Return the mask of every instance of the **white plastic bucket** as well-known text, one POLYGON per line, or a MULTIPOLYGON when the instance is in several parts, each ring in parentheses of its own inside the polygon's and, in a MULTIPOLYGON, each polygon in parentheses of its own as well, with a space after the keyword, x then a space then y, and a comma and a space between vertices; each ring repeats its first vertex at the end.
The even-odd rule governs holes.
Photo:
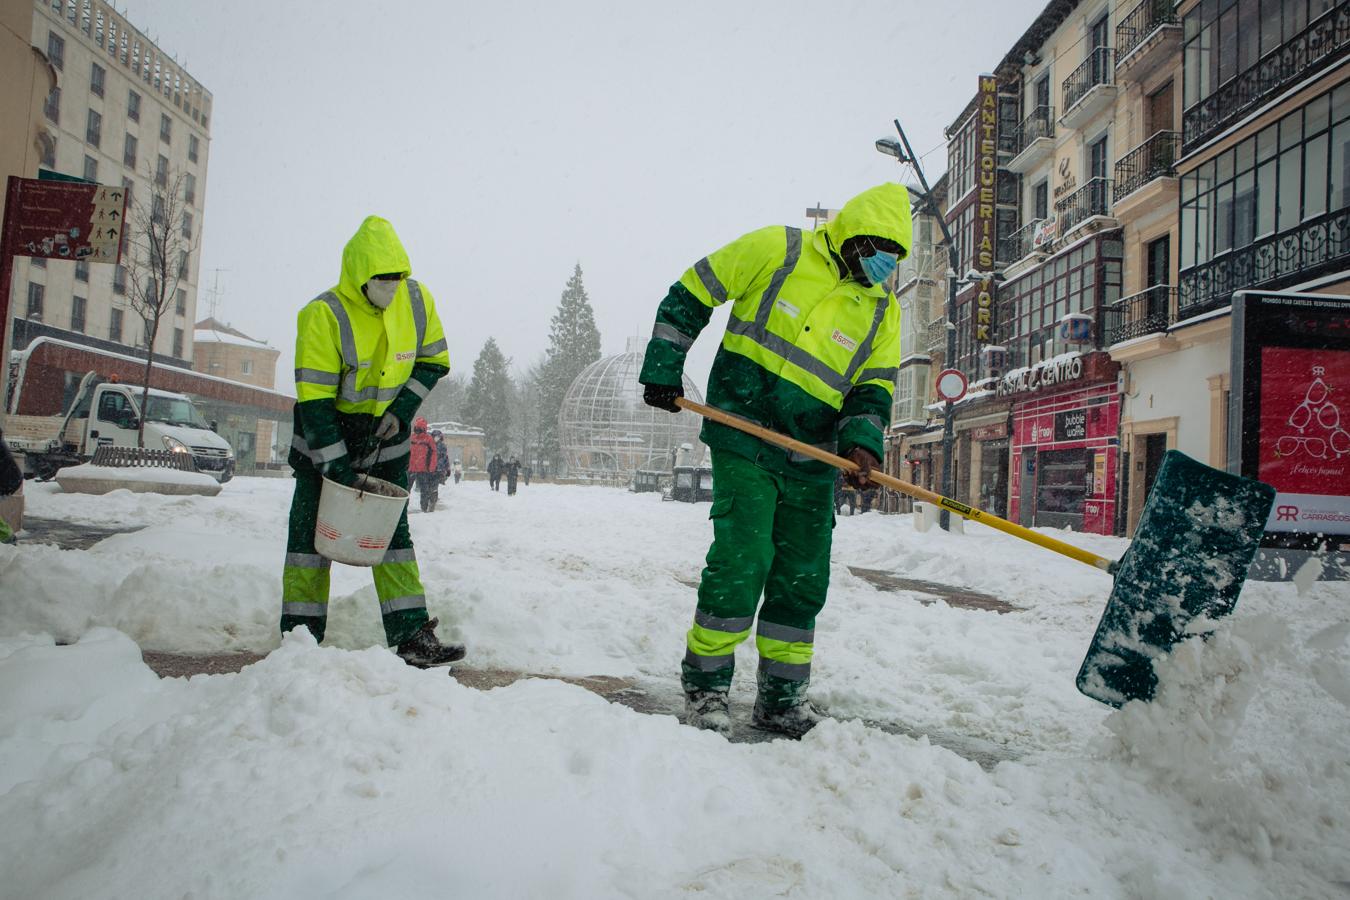
POLYGON ((382 561, 408 501, 409 492, 389 482, 366 475, 361 477, 357 488, 344 486, 325 477, 319 503, 315 539, 316 551, 329 559, 354 566, 374 566, 382 561))

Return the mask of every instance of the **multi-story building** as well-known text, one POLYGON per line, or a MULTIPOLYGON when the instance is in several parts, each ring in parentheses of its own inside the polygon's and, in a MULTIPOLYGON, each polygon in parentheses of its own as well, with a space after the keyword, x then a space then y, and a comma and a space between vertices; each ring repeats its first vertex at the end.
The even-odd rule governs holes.
POLYGON ((1158 26, 1172 31, 1179 50, 1171 66, 1181 86, 1178 151, 1167 181, 1179 186, 1179 221, 1174 230, 1176 252, 1162 260, 1150 241, 1135 266, 1143 292, 1123 301, 1106 323, 1110 352, 1127 366, 1123 437, 1132 461, 1128 479, 1128 529, 1133 530, 1163 451, 1174 448, 1221 468, 1229 462, 1230 310, 1234 291, 1251 288, 1350 293, 1350 20, 1350 4, 1328 0, 1186 0, 1158 26), (1169 266, 1172 280, 1161 280, 1169 266))
MULTIPOLYGON (((941 225, 937 218, 945 202, 946 176, 933 185, 930 204, 913 187, 913 244, 907 257, 901 261, 894 276, 894 292, 901 309, 901 362, 896 381, 890 428, 887 437, 886 469, 890 474, 931 489, 935 487, 930 445, 941 433, 926 434, 932 420, 934 359, 940 363, 945 344, 945 311, 947 256, 941 237, 941 225)), ((901 509, 909 507, 908 498, 898 498, 901 509)))
MULTIPOLYGON (((201 373, 270 389, 275 387, 276 364, 280 355, 279 350, 213 318, 208 318, 194 324, 192 366, 201 373)), ((278 433, 274 421, 258 417, 254 411, 246 407, 235 409, 218 400, 211 405, 221 431, 235 450, 239 467, 246 471, 255 463, 279 463, 290 449, 279 445, 275 439, 278 433)))
MULTIPOLYGON (((184 215, 178 226, 190 248, 177 261, 180 277, 174 303, 162 321, 154 353, 165 361, 187 366, 192 354, 191 327, 195 317, 199 261, 197 254, 204 208, 212 103, 211 94, 109 4, 92 0, 39 0, 33 3, 32 42, 45 56, 57 78, 43 109, 45 129, 39 137, 41 168, 102 183, 125 186, 133 203, 146 200, 181 174, 184 215)), ((16 264, 15 348, 40 335, 79 341, 85 338, 128 347, 144 347, 143 324, 127 302, 128 278, 125 266, 21 257, 16 264)))
MULTIPOLYGON (((29 2, 0 2, 0 120, 6 124, 0 135, 0 174, 35 177, 40 160, 39 137, 44 131, 43 109, 45 99, 56 84, 56 72, 30 43, 27 36, 33 31, 33 10, 29 2)), ((0 195, 0 212, 6 199, 0 195)))
MULTIPOLYGON (((1219 467, 1228 464, 1230 309, 1233 292, 1247 288, 1350 291, 1350 4, 1338 0, 1052 0, 995 68, 993 78, 950 126, 947 218, 961 260, 954 365, 967 373, 973 389, 957 407, 954 464, 957 497, 996 510, 1004 491, 1008 516, 1026 525, 1065 526, 1104 533, 1132 531, 1165 449, 1176 448, 1219 467), (994 328, 981 328, 989 267, 981 257, 980 218, 996 222, 994 328), (991 148, 998 152, 992 176, 980 164, 991 148)), ((931 429, 908 442, 933 440, 931 429)))

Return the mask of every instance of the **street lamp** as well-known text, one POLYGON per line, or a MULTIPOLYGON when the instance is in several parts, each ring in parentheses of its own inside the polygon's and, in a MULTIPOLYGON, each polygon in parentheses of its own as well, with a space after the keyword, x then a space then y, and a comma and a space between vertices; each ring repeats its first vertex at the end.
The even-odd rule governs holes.
MULTIPOLYGON (((874 142, 877 151, 894 158, 901 164, 912 163, 924 195, 920 203, 937 221, 947 248, 949 262, 946 274, 948 289, 945 308, 946 332, 945 365, 949 368, 953 366, 956 354, 956 302, 959 260, 957 248, 943 216, 938 208, 924 174, 919 158, 915 154, 897 118, 894 122, 899 138, 884 137, 874 142)), ((941 492, 943 496, 952 497, 954 493, 952 462, 954 439, 954 403, 945 399, 943 409, 941 492)), ((940 528, 950 531, 950 512, 944 508, 940 512, 940 528)))

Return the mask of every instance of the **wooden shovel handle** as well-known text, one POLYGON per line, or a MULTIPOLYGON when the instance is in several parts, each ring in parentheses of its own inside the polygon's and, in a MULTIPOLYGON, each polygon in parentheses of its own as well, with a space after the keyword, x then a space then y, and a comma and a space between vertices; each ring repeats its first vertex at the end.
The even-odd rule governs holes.
MULTIPOLYGON (((1104 571, 1111 571, 1112 561, 1075 546, 1037 532, 973 507, 960 503, 918 486, 873 469, 869 474, 870 481, 947 510, 1104 571)), ((681 407, 704 417, 752 435, 773 444, 820 461, 847 472, 855 472, 860 468, 852 461, 773 431, 750 421, 715 408, 678 397, 674 402, 681 407)))

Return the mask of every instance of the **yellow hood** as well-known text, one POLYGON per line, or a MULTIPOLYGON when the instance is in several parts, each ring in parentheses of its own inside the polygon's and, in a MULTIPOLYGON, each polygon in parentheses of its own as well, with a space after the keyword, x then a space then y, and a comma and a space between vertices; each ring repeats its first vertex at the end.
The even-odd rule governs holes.
POLYGON ((912 244, 912 222, 909 193, 904 186, 892 183, 885 183, 866 190, 847 201, 836 218, 822 226, 836 251, 850 238, 862 235, 876 236, 895 241, 902 247, 901 259, 909 255, 912 244))
POLYGON ((337 290, 345 299, 360 304, 365 299, 360 288, 374 275, 399 272, 405 277, 411 275, 409 258, 391 223, 380 217, 372 215, 365 219, 354 236, 348 241, 343 251, 341 273, 337 290))

